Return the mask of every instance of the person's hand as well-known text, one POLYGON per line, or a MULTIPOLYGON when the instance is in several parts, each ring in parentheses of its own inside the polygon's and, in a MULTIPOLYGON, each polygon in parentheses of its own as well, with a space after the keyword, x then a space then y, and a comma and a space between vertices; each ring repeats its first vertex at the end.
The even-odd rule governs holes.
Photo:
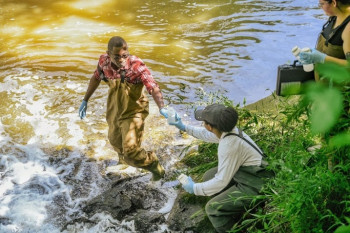
POLYGON ((173 123, 169 123, 167 124, 172 125, 178 128, 179 130, 184 131, 185 131, 186 127, 182 122, 180 117, 176 114, 175 117, 176 121, 173 123))
POLYGON ((166 118, 168 118, 168 109, 164 107, 165 108, 161 108, 160 110, 160 114, 164 116, 166 118))
POLYGON ((79 115, 82 120, 86 115, 87 105, 87 101, 83 100, 79 109, 79 115))
POLYGON ((189 176, 186 178, 188 179, 187 183, 182 185, 182 186, 186 192, 190 193, 191 194, 195 193, 194 192, 194 189, 193 188, 195 183, 193 182, 191 177, 189 176))
POLYGON ((309 52, 300 52, 299 56, 300 56, 301 63, 304 64, 320 63, 324 63, 325 59, 325 58, 327 55, 315 49, 311 49, 311 51, 309 52))

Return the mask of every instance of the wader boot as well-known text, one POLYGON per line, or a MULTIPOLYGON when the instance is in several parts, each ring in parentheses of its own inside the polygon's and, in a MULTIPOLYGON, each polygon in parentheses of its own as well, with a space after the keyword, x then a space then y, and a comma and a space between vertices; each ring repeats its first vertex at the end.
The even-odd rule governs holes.
POLYGON ((108 132, 108 138, 115 151, 118 152, 119 158, 121 162, 123 161, 129 165, 134 167, 141 168, 151 171, 156 179, 160 179, 164 174, 164 170, 159 164, 158 159, 154 152, 150 151, 147 151, 141 147, 142 138, 144 130, 144 121, 149 113, 149 103, 142 83, 136 84, 129 83, 122 78, 120 79, 108 80, 109 89, 108 94, 106 118, 109 127, 108 132))
POLYGON ((143 168, 151 172, 152 174, 152 181, 157 181, 164 177, 165 173, 165 171, 161 164, 160 165, 159 161, 156 161, 154 162, 148 166, 144 167, 143 168))

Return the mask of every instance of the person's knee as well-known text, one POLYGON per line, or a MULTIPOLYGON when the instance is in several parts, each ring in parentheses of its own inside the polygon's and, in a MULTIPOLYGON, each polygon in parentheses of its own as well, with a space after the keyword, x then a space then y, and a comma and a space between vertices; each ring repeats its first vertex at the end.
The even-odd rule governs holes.
POLYGON ((217 213, 218 208, 214 206, 216 205, 213 203, 210 202, 212 201, 208 201, 205 207, 205 211, 208 217, 210 218, 210 216, 218 214, 217 213))

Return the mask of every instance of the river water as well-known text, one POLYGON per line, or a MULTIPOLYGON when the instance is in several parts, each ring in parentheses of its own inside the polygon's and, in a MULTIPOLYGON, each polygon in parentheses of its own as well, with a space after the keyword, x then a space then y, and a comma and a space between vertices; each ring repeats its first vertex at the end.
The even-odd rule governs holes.
MULTIPOLYGON (((216 0, 185 1, 181 0, 148 1, 134 0, 122 1, 102 0, 98 1, 86 0, 47 1, 31 0, 20 1, 12 0, 0 0, 0 98, 0 232, 59 232, 61 225, 73 219, 80 211, 81 203, 97 195, 110 186, 103 174, 116 163, 116 155, 106 140, 107 126, 104 119, 107 85, 100 85, 89 103, 87 120, 78 119, 77 111, 87 87, 88 81, 96 66, 99 55, 105 52, 108 39, 118 34, 128 40, 130 53, 142 58, 161 87, 166 103, 175 106, 185 121, 192 121, 183 104, 198 101, 197 90, 223 94, 236 103, 252 103, 274 92, 278 65, 293 61, 290 49, 296 45, 300 47, 313 47, 321 26, 326 19, 316 0, 216 0), (59 200, 65 200, 66 206, 59 206, 59 200), (78 185, 84 192, 77 194, 78 185)), ((174 153, 174 146, 186 142, 179 142, 175 130, 169 137, 169 129, 151 101, 151 113, 146 128, 146 138, 144 145, 166 155, 162 162, 169 168, 178 158, 174 153)), ((119 222, 101 214, 101 221, 95 226, 77 228, 77 232, 101 232, 106 221, 110 223, 119 222)), ((137 169, 123 169, 126 175, 140 174, 137 169)), ((169 196, 174 196, 177 190, 160 190, 169 196)))

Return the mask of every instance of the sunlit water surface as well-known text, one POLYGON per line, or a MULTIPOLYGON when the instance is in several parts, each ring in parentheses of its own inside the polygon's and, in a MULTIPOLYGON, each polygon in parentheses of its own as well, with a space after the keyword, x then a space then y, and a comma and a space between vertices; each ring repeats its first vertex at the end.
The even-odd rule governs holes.
MULTIPOLYGON (((109 182, 102 175, 108 167, 107 161, 118 160, 106 139, 107 128, 105 114, 107 86, 101 85, 89 102, 87 120, 81 121, 76 114, 87 87, 88 81, 96 66, 99 55, 105 52, 108 40, 111 36, 120 35, 128 41, 131 53, 141 57, 150 69, 162 90, 167 104, 175 106, 185 121, 193 121, 183 104, 198 101, 198 89, 208 93, 221 93, 236 103, 251 103, 271 94, 275 87, 277 66, 293 60, 290 50, 296 45, 300 47, 313 47, 321 26, 325 19, 323 12, 317 8, 318 0, 269 0, 265 1, 253 0, 184 1, 180 0, 150 1, 131 0, 125 1, 102 0, 98 1, 44 1, 32 0, 20 1, 0 0, 0 99, 0 232, 60 232, 59 223, 69 221, 81 213, 81 203, 97 195, 109 187, 109 182), (73 195, 77 184, 84 186, 85 194, 73 195), (72 175, 75 185, 67 181, 72 175), (88 158, 98 160, 92 162, 88 158)), ((170 158, 162 161, 169 168, 177 158, 170 146, 179 143, 168 135, 169 129, 152 103, 152 113, 147 124, 145 146, 160 151, 170 145, 163 153, 170 158)), ((118 221, 101 213, 95 226, 75 226, 77 232, 93 232, 106 231, 108 224, 121 225, 118 221)), ((172 198, 176 189, 160 190, 172 198)), ((123 171, 129 174, 139 174, 140 170, 123 171)))

